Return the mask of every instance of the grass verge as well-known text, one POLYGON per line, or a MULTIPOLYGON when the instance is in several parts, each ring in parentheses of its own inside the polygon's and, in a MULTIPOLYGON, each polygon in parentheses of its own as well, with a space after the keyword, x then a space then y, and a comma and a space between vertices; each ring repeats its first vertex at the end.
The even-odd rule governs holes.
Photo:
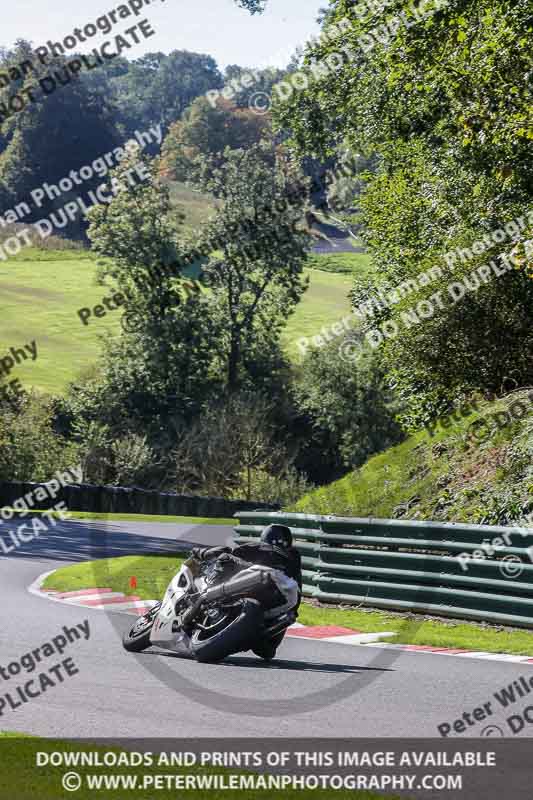
POLYGON ((317 488, 302 498, 288 510, 312 514, 332 514, 343 516, 440 520, 495 525, 515 525, 533 509, 533 482, 531 472, 533 448, 533 409, 527 389, 491 402, 478 401, 479 411, 470 410, 465 416, 443 417, 438 425, 434 420, 432 433, 424 429, 415 433, 399 444, 370 458, 363 466, 331 484, 317 488), (509 410, 515 403, 520 403, 526 412, 522 418, 513 417, 509 410), (485 421, 481 439, 474 432, 481 419, 485 421), (496 425, 497 415, 508 423, 496 425))
MULTIPOLYGON (((213 518, 161 515, 126 514, 116 513, 83 512, 69 511, 69 518, 78 520, 97 521, 119 522, 123 521, 132 522, 167 523, 206 525, 223 525, 234 526, 236 520, 228 518, 213 518)), ((32 510, 31 515, 51 514, 53 518, 61 519, 61 515, 57 512, 51 512, 43 510, 32 510)), ((15 516, 23 516, 17 510, 6 507, 5 510, 13 510, 15 516)))
POLYGON ((369 275, 373 270, 370 254, 364 253, 328 253, 326 254, 314 253, 309 256, 308 263, 308 268, 324 271, 331 273, 338 273, 352 275, 369 275))
MULTIPOLYGON (((397 636, 390 640, 396 643, 412 644, 521 655, 533 655, 533 632, 506 629, 494 626, 486 627, 466 622, 427 620, 421 615, 407 615, 361 609, 351 610, 334 607, 317 606, 310 602, 304 602, 300 608, 299 621, 306 625, 336 625, 364 632, 377 632, 384 631, 397 632, 397 636)), ((64 591, 91 588, 108 588, 128 594, 134 594, 144 599, 160 599, 180 563, 179 554, 175 556, 130 556, 80 564, 61 568, 47 578, 43 588, 64 591), (137 589, 131 590, 130 578, 134 576, 137 580, 137 589)))

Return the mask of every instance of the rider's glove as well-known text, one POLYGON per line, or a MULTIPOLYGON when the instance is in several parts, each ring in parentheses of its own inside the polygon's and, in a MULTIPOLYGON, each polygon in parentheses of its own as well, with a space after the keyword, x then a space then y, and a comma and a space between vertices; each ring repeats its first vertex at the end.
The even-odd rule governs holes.
POLYGON ((234 556, 230 553, 222 553, 222 554, 218 556, 218 561, 221 562, 225 562, 234 561, 236 560, 234 556))
POLYGON ((205 554, 209 549, 210 548, 200 547, 196 547, 192 549, 191 554, 192 557, 200 561, 203 560, 205 554))

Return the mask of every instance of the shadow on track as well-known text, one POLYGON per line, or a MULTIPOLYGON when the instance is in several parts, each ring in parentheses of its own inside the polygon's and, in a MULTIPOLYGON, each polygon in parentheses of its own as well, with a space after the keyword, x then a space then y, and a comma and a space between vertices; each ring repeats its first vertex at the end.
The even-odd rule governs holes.
POLYGON ((92 523, 71 520, 67 522, 60 522, 36 538, 17 547, 13 547, 13 540, 9 535, 10 530, 15 531, 20 523, 5 523, 0 532, 4 545, 0 549, 0 557, 73 562, 81 562, 130 555, 171 555, 199 544, 205 545, 218 544, 223 540, 221 531, 225 531, 227 537, 227 529, 217 526, 192 525, 188 526, 163 523, 168 526, 169 538, 150 536, 150 526, 135 525, 136 531, 131 533, 126 530, 128 523, 121 525, 110 523, 92 523))
MULTIPOLYGON (((261 659, 253 657, 234 655, 217 664, 210 664, 206 666, 221 668, 227 667, 252 668, 270 670, 278 670, 301 671, 337 674, 357 674, 361 672, 393 672, 393 669, 329 663, 306 661, 278 658, 270 662, 266 662, 261 659)), ((196 664, 199 668, 203 666, 191 659, 184 658, 171 652, 151 650, 147 650, 141 655, 144 657, 155 656, 173 659, 177 659, 182 662, 196 664)))

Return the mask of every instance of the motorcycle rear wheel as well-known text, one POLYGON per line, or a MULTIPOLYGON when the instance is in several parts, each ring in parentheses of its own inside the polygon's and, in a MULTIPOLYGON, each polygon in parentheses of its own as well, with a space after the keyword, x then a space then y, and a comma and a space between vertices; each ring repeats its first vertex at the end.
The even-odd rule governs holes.
POLYGON ((245 645, 252 639, 262 618, 261 605, 255 600, 247 598, 235 604, 235 613, 227 616, 225 624, 220 628, 216 628, 214 633, 204 631, 202 627, 195 627, 191 635, 190 644, 192 654, 197 661, 204 663, 218 663, 228 656, 249 648, 245 645))
POLYGON ((285 630, 282 633, 270 639, 256 643, 252 648, 252 652, 260 658, 267 662, 271 661, 275 658, 277 650, 283 640, 285 634, 285 630))

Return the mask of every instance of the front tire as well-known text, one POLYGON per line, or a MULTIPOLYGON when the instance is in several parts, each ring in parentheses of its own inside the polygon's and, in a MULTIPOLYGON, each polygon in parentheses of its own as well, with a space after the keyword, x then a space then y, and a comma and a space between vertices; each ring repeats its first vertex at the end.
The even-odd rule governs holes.
POLYGON ((125 650, 129 652, 141 652, 148 648, 151 644, 150 638, 155 618, 154 614, 151 612, 138 618, 134 626, 124 633, 122 642, 125 650))
POLYGON ((249 648, 248 642, 252 640, 262 617, 261 605, 254 599, 244 599, 238 603, 237 614, 221 629, 206 638, 202 628, 196 627, 191 635, 191 652, 196 660, 203 663, 217 663, 230 655, 249 648))

